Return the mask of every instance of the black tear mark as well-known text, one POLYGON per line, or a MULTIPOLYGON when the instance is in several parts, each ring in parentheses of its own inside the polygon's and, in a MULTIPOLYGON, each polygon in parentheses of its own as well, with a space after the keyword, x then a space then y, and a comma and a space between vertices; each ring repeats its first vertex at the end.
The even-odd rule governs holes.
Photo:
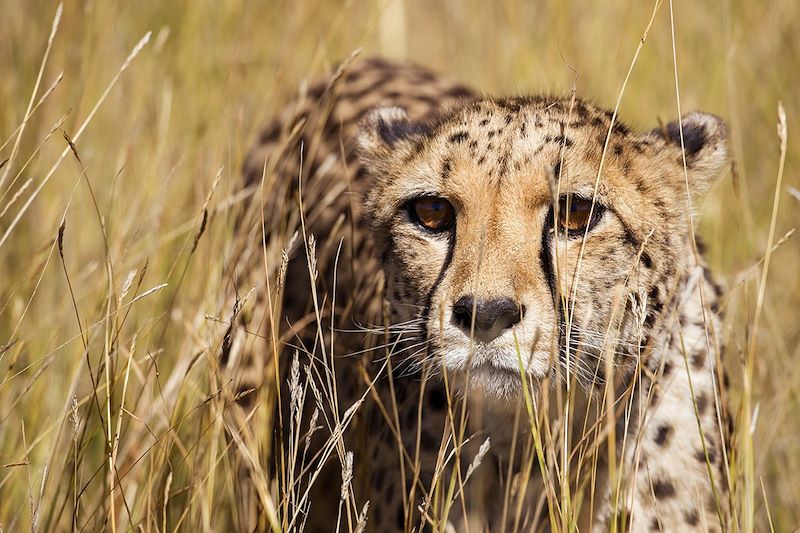
MULTIPOLYGON (((427 324, 430 316, 430 307, 435 293, 445 276, 451 264, 456 244, 456 236, 455 231, 451 231, 448 241, 448 246, 445 259, 434 283, 425 297, 425 304, 421 314, 422 324, 427 324)), ((430 338, 432 332, 428 331, 426 334, 426 338, 430 338)))
POLYGON ((552 255, 550 247, 551 245, 551 235, 550 230, 553 226, 554 221, 552 208, 551 208, 542 233, 541 249, 540 254, 540 261, 541 267, 545 275, 553 303, 558 302, 558 298, 556 292, 556 280, 554 274, 552 255))
MULTIPOLYGON (((683 141, 685 150, 687 157, 691 157, 697 154, 705 145, 707 141, 707 134, 705 125, 690 122, 683 124, 683 141)), ((670 122, 667 126, 667 132, 669 136, 669 140, 680 146, 681 141, 680 132, 680 126, 678 122, 670 122)))

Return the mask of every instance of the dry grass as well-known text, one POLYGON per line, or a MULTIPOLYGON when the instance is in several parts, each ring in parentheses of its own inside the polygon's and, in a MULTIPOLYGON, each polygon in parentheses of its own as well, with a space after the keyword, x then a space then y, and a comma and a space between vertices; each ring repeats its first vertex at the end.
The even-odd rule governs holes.
MULTIPOLYGON (((233 232, 240 170, 245 151, 260 126, 303 81, 362 46, 368 52, 413 58, 489 92, 577 91, 610 106, 615 102, 654 5, 647 2, 542 1, 454 2, 265 2, 225 1, 67 2, 50 48, 48 41, 57 7, 53 2, 0 0, 0 162, 9 160, 0 171, 0 529, 220 529, 239 523, 232 447, 258 465, 258 500, 276 521, 288 524, 277 483, 270 475, 263 442, 272 442, 264 423, 243 440, 226 439, 238 426, 222 416, 227 406, 216 361, 225 331, 224 324, 206 317, 229 317, 226 296, 231 294, 227 258, 246 235, 233 232), (120 75, 137 42, 151 31, 150 38, 120 75)), ((800 180, 797 176, 800 48, 800 3, 793 0, 700 2, 681 1, 674 4, 675 45, 682 110, 701 109, 727 117, 732 127, 735 166, 700 207, 709 263, 729 284, 725 332, 740 446, 734 473, 738 480, 734 504, 743 531, 790 531, 800 519, 800 385, 800 282, 798 237, 780 238, 800 223, 800 180), (789 131, 781 185, 776 185, 781 159, 775 127, 782 99, 789 131)), ((644 128, 677 115, 669 5, 664 4, 657 14, 622 97, 620 113, 627 121, 644 128)), ((343 529, 356 529, 363 502, 342 496, 343 529)))

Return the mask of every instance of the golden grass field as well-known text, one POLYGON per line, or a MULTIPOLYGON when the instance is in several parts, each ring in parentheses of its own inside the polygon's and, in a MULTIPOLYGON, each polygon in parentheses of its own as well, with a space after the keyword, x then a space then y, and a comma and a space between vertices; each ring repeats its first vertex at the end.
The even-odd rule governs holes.
MULTIPOLYGON (((322 75, 360 46, 365 54, 407 58, 441 71, 487 93, 576 92, 613 108, 633 63, 620 105, 621 119, 643 130, 677 115, 676 72, 682 110, 702 109, 723 116, 731 126, 735 170, 726 173, 698 209, 709 263, 728 288, 724 334, 731 382, 731 410, 737 421, 733 530, 790 531, 800 526, 800 238, 790 232, 800 224, 798 120, 800 116, 800 3, 795 0, 696 2, 514 0, 429 2, 421 0, 324 1, 67 1, 54 31, 57 1, 0 0, 0 162, 7 161, 0 171, 0 531, 50 530, 223 530, 238 525, 231 443, 227 438, 216 361, 225 327, 220 321, 231 293, 226 256, 242 236, 233 231, 243 158, 259 127, 285 103, 303 80, 322 75), (789 134, 783 170, 777 130, 779 102, 784 106, 789 134), (633 60, 655 8, 655 18, 637 57, 633 60)), ((281 515, 281 497, 259 447, 264 486, 259 501, 281 515)), ((269 430, 257 426, 256 439, 270 440, 269 430)))

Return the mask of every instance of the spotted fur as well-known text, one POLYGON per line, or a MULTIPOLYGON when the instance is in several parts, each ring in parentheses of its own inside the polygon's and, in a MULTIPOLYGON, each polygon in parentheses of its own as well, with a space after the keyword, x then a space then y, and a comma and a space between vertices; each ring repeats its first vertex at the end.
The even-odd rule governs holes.
MULTIPOLYGON (((254 313, 236 313, 223 361, 243 389, 257 386, 272 348, 244 334, 267 315, 260 246, 276 249, 288 246, 273 237, 301 230, 298 186, 301 182, 306 234, 313 235, 320 299, 326 299, 321 323, 352 331, 354 324, 386 324, 393 355, 389 369, 382 364, 389 348, 365 352, 365 332, 332 332, 304 326, 314 319, 307 254, 300 238, 287 250, 288 272, 267 274, 286 280, 279 290, 281 324, 265 326, 310 351, 362 355, 337 359, 342 411, 363 394, 378 375, 347 444, 366 469, 357 498, 370 501, 370 527, 377 531, 419 529, 426 487, 436 474, 437 453, 447 432, 447 399, 439 375, 445 371, 464 393, 490 399, 483 415, 494 444, 488 463, 507 464, 509 414, 521 400, 521 367, 531 383, 576 381, 590 402, 606 383, 639 398, 619 438, 630 444, 620 449, 626 477, 623 494, 615 494, 612 483, 599 479, 596 491, 606 502, 584 517, 585 527, 604 532, 621 515, 632 531, 721 530, 727 517, 723 388, 719 372, 719 290, 695 250, 688 208, 708 188, 727 161, 726 127, 718 117, 697 112, 650 132, 635 133, 609 112, 581 99, 557 97, 488 98, 419 67, 368 59, 340 69, 331 80, 308 88, 265 130, 248 156, 244 175, 260 206, 239 225, 260 237, 239 253, 240 283, 256 286, 254 313), (454 318, 454 304, 466 295, 479 303, 507 299, 519 308, 519 319, 492 339, 478 342, 454 318), (420 228, 409 214, 409 202, 420 197, 445 197, 454 207, 457 221, 451 230, 435 234, 420 228), (567 195, 595 200, 593 224, 579 236, 560 232, 556 224, 558 199, 567 195), (435 376, 421 388, 419 376, 435 376), (403 491, 417 501, 403 504, 403 491), (409 454, 398 454, 398 438, 409 454)), ((473 494, 468 505, 487 510, 487 525, 497 527, 497 503, 473 494)), ((281 343, 274 353, 289 354, 281 343)))

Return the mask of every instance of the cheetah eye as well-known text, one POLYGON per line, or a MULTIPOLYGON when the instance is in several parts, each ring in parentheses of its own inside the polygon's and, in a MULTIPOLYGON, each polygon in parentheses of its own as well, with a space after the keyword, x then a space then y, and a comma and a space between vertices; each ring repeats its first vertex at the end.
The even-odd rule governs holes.
POLYGON ((559 230, 566 233, 570 236, 575 236, 582 235, 588 226, 594 225, 601 217, 603 208, 600 204, 595 202, 594 209, 592 207, 592 200, 574 196, 562 196, 559 200, 559 217, 558 224, 559 230))
POLYGON ((412 220, 419 225, 428 230, 434 232, 441 232, 449 230, 453 227, 455 220, 455 212, 452 204, 443 198, 437 197, 422 197, 410 201, 408 207, 412 220))

